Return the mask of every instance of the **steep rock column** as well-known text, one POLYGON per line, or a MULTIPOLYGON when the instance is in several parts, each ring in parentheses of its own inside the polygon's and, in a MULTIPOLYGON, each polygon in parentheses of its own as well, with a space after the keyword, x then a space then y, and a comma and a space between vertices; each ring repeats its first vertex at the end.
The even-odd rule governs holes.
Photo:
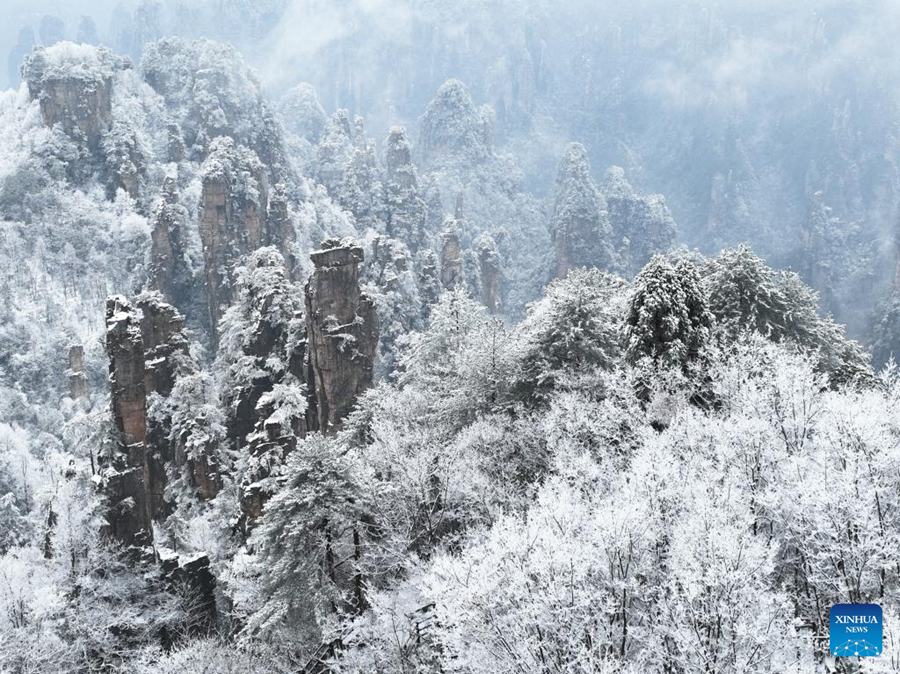
POLYGON ((265 238, 265 227, 268 202, 268 189, 265 168, 251 150, 235 144, 231 137, 218 137, 210 144, 210 153, 202 167, 201 215, 199 221, 199 230, 203 247, 206 288, 210 331, 216 342, 218 322, 227 306, 233 301, 234 270, 241 257, 263 245, 265 238))
POLYGON ((178 374, 195 369, 188 353, 188 343, 183 333, 184 318, 175 307, 165 302, 160 294, 147 291, 136 298, 136 303, 141 312, 140 326, 144 351, 145 367, 145 387, 147 394, 156 393, 167 397, 171 392, 178 374))
POLYGON ((84 369, 84 350, 82 345, 71 345, 68 352, 69 367, 67 371, 67 376, 69 384, 69 391, 70 397, 76 400, 83 398, 87 396, 87 380, 84 369))
POLYGON ((462 254, 459 235, 455 221, 448 221, 448 225, 441 236, 442 242, 440 261, 440 276, 442 287, 449 289, 463 282, 463 269, 462 254))
POLYGON ((412 253, 416 253, 423 244, 426 222, 426 205, 419 193, 418 180, 412 158, 411 149, 403 129, 399 127, 392 127, 385 143, 385 176, 384 193, 386 228, 389 236, 400 239, 406 243, 412 253))
POLYGON ((177 185, 173 177, 166 177, 162 190, 162 197, 156 211, 153 222, 149 272, 149 287, 160 291, 167 300, 181 306, 189 303, 192 278, 185 258, 183 239, 184 228, 188 215, 186 208, 178 203, 177 185))
POLYGON ((492 315, 500 312, 501 306, 501 286, 502 276, 501 259, 494 240, 491 236, 487 234, 480 236, 476 244, 479 268, 479 277, 481 293, 481 301, 492 315))
POLYGON ((150 477, 146 443, 147 425, 143 343, 138 312, 123 296, 112 296, 107 301, 106 315, 107 325, 106 346, 109 358, 109 375, 113 422, 118 433, 117 450, 111 465, 104 472, 106 490, 110 504, 108 525, 111 535, 124 545, 140 548, 152 544, 151 507, 148 488, 150 477))
POLYGON ((324 432, 334 432, 352 408, 358 395, 372 385, 374 359, 378 343, 378 327, 374 303, 359 287, 359 265, 363 258, 363 249, 354 245, 342 245, 330 240, 324 249, 312 253, 311 258, 315 268, 306 286, 306 315, 309 355, 315 382, 319 427, 324 432))
POLYGON ((75 139, 83 140, 93 153, 98 152, 104 135, 112 127, 112 102, 113 76, 116 71, 129 67, 126 61, 104 48, 91 48, 93 58, 89 63, 66 55, 61 45, 36 49, 25 60, 22 70, 31 98, 39 101, 41 115, 45 126, 50 127, 60 124, 65 133, 75 139))
MULTIPOLYGON (((169 396, 179 375, 193 372, 195 368, 188 353, 188 343, 183 334, 183 318, 176 308, 165 302, 159 293, 147 292, 137 297, 135 302, 140 312, 140 327, 142 339, 144 364, 144 386, 149 411, 152 407, 152 395, 169 396)), ((162 519, 169 514, 169 505, 165 502, 164 493, 168 479, 166 465, 176 460, 176 453, 170 441, 171 422, 167 415, 148 414, 146 443, 147 447, 148 480, 147 485, 150 498, 151 518, 162 519)))
POLYGON ((172 422, 168 405, 157 406, 154 401, 170 396, 179 377, 195 373, 196 367, 188 352, 188 343, 183 333, 183 318, 176 308, 165 302, 159 292, 145 292, 137 297, 133 305, 121 296, 111 297, 107 303, 107 349, 110 361, 111 403, 114 423, 119 433, 119 447, 106 474, 108 492, 111 506, 110 527, 112 535, 127 545, 147 545, 152 540, 150 522, 164 519, 171 512, 164 496, 168 480, 167 465, 174 464, 179 467, 186 464, 193 477, 202 484, 201 497, 210 498, 217 493, 219 485, 218 465, 206 455, 190 459, 180 444, 184 439, 171 440, 172 422))
POLYGON ((284 258, 284 264, 290 279, 296 279, 300 273, 298 261, 293 251, 296 234, 290 214, 287 188, 284 183, 277 183, 274 188, 271 200, 269 204, 266 223, 268 243, 276 247, 284 258))
POLYGON ((596 267, 607 270, 614 266, 614 253, 610 244, 612 233, 603 196, 597 189, 593 181, 585 148, 580 143, 571 143, 559 165, 555 188, 555 196, 550 228, 556 251, 556 277, 561 278, 566 276, 570 269, 577 267, 596 267))

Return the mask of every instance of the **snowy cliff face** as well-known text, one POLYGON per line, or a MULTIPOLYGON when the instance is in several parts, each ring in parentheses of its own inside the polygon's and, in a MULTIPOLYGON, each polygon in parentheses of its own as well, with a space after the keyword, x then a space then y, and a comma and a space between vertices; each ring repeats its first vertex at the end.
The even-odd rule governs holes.
POLYGON ((112 126, 112 93, 113 77, 117 71, 130 66, 127 60, 115 55, 107 49, 67 42, 62 42, 51 47, 38 49, 27 57, 23 65, 23 74, 32 98, 39 101, 44 124, 49 127, 60 124, 64 131, 76 140, 83 140, 92 151, 99 149, 101 138, 112 126))
POLYGON ((471 164, 476 163, 487 158, 491 152, 490 137, 487 131, 489 121, 481 110, 476 109, 470 94, 461 81, 448 79, 438 90, 426 109, 421 125, 418 151, 421 159, 426 166, 456 160, 471 164))
POLYGON ((306 286, 306 315, 311 369, 314 379, 317 402, 319 428, 324 432, 336 432, 353 407, 358 396, 372 385, 374 359, 378 343, 378 323, 373 300, 360 289, 359 266, 363 258, 363 249, 353 246, 339 245, 311 253, 315 269, 306 286))

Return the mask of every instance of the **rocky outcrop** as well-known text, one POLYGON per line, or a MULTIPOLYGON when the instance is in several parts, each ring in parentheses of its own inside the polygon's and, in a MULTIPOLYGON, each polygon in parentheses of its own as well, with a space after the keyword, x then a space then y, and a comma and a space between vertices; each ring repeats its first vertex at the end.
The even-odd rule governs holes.
POLYGON ((501 259, 494 240, 490 235, 482 235, 476 242, 479 272, 479 285, 481 292, 481 301, 491 314, 499 314, 501 307, 501 290, 502 276, 501 259))
POLYGON ((68 356, 69 366, 66 373, 69 385, 69 394, 72 399, 77 400, 87 397, 87 380, 84 368, 84 350, 82 345, 73 345, 69 347, 68 356))
POLYGON ((463 273, 463 260, 458 227, 456 221, 448 218, 445 229, 441 236, 442 242, 440 260, 440 275, 442 287, 449 289, 464 282, 463 273))
POLYGON ((600 189, 605 199, 613 240, 617 246, 620 260, 625 272, 630 276, 638 273, 654 254, 669 250, 676 240, 676 225, 663 197, 657 194, 642 195, 637 193, 627 180, 623 169, 613 165, 607 172, 600 189))
POLYGON ((202 190, 200 208, 199 232, 203 246, 204 264, 209 326, 215 342, 217 325, 225 309, 233 300, 234 270, 242 256, 264 245, 268 199, 268 182, 263 165, 252 151, 235 143, 230 137, 219 137, 210 144, 211 151, 202 168, 202 190))
POLYGON ((289 179, 291 171, 285 158, 281 133, 262 93, 258 78, 232 45, 204 39, 190 41, 177 38, 165 38, 144 44, 141 60, 141 69, 144 79, 165 101, 166 107, 171 113, 189 157, 202 160, 213 152, 213 145, 219 137, 231 137, 236 144, 250 149, 264 164, 271 183, 289 179))
POLYGON ((211 570, 209 557, 205 552, 182 558, 170 551, 160 553, 160 564, 164 580, 170 591, 174 592, 183 598, 191 619, 188 632, 193 635, 208 634, 214 628, 216 617, 216 602, 215 598, 216 580, 211 570))
POLYGON ((433 166, 447 162, 471 164, 483 161, 491 156, 491 139, 493 119, 493 111, 489 108, 477 109, 465 86, 458 80, 452 79, 445 82, 438 90, 434 99, 430 102, 422 119, 418 152, 424 165, 433 166))
POLYGON ((153 227, 151 233, 151 247, 148 279, 149 287, 160 292, 169 301, 179 306, 184 306, 188 303, 192 282, 192 276, 187 264, 185 256, 183 239, 188 216, 187 209, 178 202, 177 185, 174 178, 168 176, 164 182, 160 201, 153 219, 153 227))
POLYGON ((44 124, 49 127, 59 124, 66 133, 75 140, 83 140, 92 151, 98 151, 104 134, 112 127, 112 99, 113 77, 117 70, 130 67, 127 60, 117 56, 105 48, 64 42, 50 47, 36 49, 26 58, 22 71, 32 99, 38 100, 44 124))
POLYGON ((147 418, 143 344, 138 311, 122 296, 112 296, 107 301, 106 313, 107 327, 106 346, 109 358, 109 377, 111 393, 111 408, 117 443, 116 451, 103 475, 109 504, 108 524, 111 535, 123 545, 138 548, 149 545, 152 541, 150 470, 146 441, 147 433, 147 418))
POLYGON ((120 295, 107 300, 107 349, 109 360, 112 417, 117 433, 117 448, 104 472, 104 482, 109 503, 109 529, 113 537, 126 545, 145 546, 152 541, 152 520, 162 520, 171 511, 165 497, 169 464, 173 462, 179 467, 190 461, 189 469, 210 497, 217 493, 219 484, 218 468, 206 456, 190 458, 179 441, 171 442, 171 421, 165 413, 150 414, 155 398, 169 396, 178 378, 196 371, 188 352, 188 344, 183 332, 183 316, 157 292, 148 292, 138 296, 133 304, 120 295))
POLYGON ((310 362, 315 385, 319 427, 324 432, 334 432, 355 404, 357 396, 372 385, 374 359, 378 344, 378 327, 374 303, 359 287, 359 266, 363 259, 363 249, 357 246, 328 240, 322 249, 310 255, 315 268, 306 286, 306 320, 310 362))

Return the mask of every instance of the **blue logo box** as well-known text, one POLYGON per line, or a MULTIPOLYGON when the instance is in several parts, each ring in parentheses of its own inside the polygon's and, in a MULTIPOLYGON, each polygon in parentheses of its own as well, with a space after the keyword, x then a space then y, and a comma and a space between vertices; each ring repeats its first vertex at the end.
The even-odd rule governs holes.
POLYGON ((844 657, 863 656, 879 656, 882 651, 883 627, 883 617, 882 608, 875 604, 836 604, 830 608, 830 653, 834 656, 844 657))

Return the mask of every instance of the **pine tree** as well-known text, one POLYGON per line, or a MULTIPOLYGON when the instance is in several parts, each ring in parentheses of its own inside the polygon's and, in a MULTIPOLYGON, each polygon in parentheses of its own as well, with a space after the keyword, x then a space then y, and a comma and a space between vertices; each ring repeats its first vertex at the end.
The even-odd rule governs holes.
POLYGON ((754 331, 773 341, 791 341, 805 349, 817 352, 819 357, 819 367, 830 375, 832 382, 871 377, 867 356, 859 345, 845 336, 844 329, 829 317, 821 317, 818 312, 818 296, 792 272, 775 271, 743 244, 735 249, 726 249, 708 265, 704 275, 704 282, 708 293, 710 309, 715 317, 718 329, 734 340, 744 331, 754 331))
POLYGON ((340 444, 319 434, 315 434, 302 441, 286 462, 281 486, 268 504, 263 518, 251 541, 257 550, 256 563, 261 572, 263 602, 250 621, 251 630, 272 637, 286 632, 308 650, 321 643, 324 620, 337 609, 352 606, 361 611, 365 603, 360 521, 364 506, 364 495, 359 490, 345 452, 340 444))
POLYGON ((713 317, 708 308, 708 301, 697 270, 688 260, 682 260, 675 266, 657 254, 636 278, 625 320, 625 354, 628 361, 634 363, 647 357, 655 363, 667 366, 685 366, 691 361, 697 359, 711 336, 713 317))
POLYGON ((556 280, 547 286, 545 296, 530 306, 528 315, 521 325, 520 346, 521 368, 516 386, 518 394, 530 400, 544 400, 555 385, 556 381, 578 371, 593 368, 612 369, 617 363, 621 354, 619 331, 625 311, 627 285, 621 279, 595 269, 574 269, 565 278, 556 280))

